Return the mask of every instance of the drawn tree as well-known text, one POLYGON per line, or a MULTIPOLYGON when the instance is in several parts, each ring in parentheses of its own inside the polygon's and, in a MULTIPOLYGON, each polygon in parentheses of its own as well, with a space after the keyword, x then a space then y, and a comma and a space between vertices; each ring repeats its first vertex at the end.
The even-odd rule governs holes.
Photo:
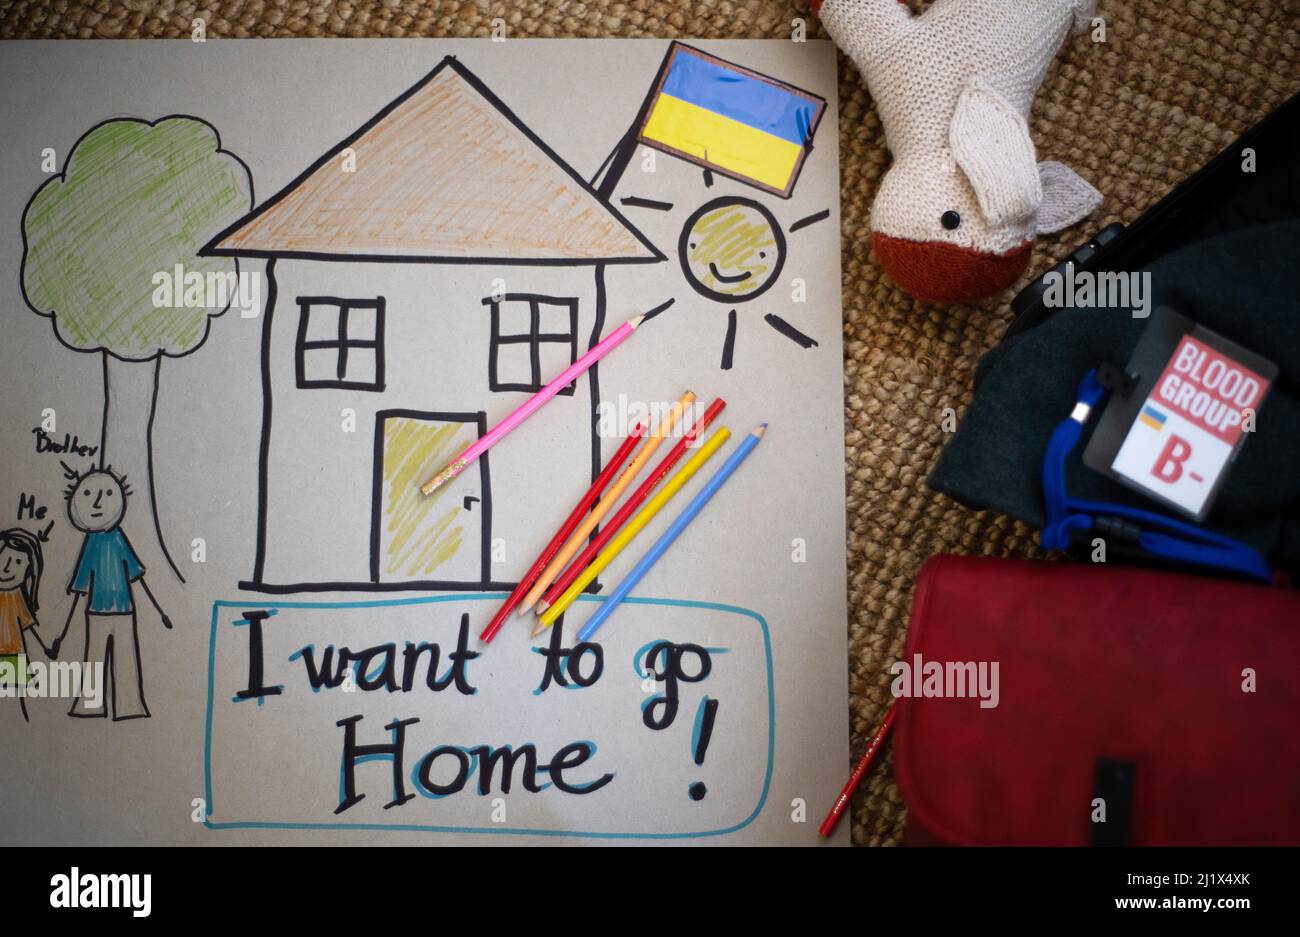
POLYGON ((40 185, 23 212, 23 296, 32 310, 51 319, 57 340, 74 351, 101 354, 105 394, 99 462, 129 473, 147 498, 160 550, 180 581, 185 580, 165 547, 153 483, 153 427, 162 359, 190 355, 206 341, 210 318, 229 309, 230 293, 220 307, 186 305, 181 283, 173 283, 171 305, 156 305, 157 273, 173 274, 179 264, 186 274, 238 274, 236 261, 196 255, 206 241, 252 208, 253 194, 249 170, 239 158, 221 149, 219 136, 212 126, 192 116, 171 116, 154 122, 112 118, 93 127, 76 142, 60 174, 40 185))

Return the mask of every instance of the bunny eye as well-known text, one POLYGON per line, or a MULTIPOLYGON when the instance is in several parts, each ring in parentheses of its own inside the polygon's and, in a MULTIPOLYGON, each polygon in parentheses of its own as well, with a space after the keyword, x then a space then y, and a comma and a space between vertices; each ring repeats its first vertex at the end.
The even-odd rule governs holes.
POLYGON ((961 222, 961 217, 956 211, 948 210, 941 215, 940 222, 943 227, 948 230, 954 230, 960 226, 961 222))

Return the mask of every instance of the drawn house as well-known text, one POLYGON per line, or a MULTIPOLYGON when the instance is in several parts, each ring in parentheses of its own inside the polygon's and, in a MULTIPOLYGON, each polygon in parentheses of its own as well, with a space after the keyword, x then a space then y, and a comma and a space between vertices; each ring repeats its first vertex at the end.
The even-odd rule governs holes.
POLYGON ((659 262, 665 257, 524 124, 464 64, 450 57, 258 208, 211 240, 207 254, 266 259, 268 286, 261 347, 262 414, 256 554, 249 589, 277 592, 337 589, 499 589, 491 574, 490 551, 494 536, 524 544, 532 537, 522 480, 543 471, 579 490, 599 469, 601 454, 595 424, 600 392, 596 367, 548 405, 545 418, 523 425, 515 445, 497 447, 455 483, 425 499, 417 485, 531 393, 608 332, 605 277, 607 265, 659 262))

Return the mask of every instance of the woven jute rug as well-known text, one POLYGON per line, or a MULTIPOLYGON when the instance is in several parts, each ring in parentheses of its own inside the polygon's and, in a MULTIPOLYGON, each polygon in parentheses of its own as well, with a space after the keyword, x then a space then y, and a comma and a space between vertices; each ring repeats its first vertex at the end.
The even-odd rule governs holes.
MULTIPOLYGON (((889 663, 901 656, 914 578, 926 557, 941 552, 1003 556, 1033 555, 1035 532, 1002 516, 971 512, 927 490, 923 483, 945 441, 945 416, 960 418, 969 397, 977 359, 997 342, 1012 317, 1005 301, 946 309, 918 304, 886 281, 871 257, 867 212, 889 159, 866 86, 850 63, 840 57, 845 416, 849 584, 848 659, 853 753, 860 752, 889 704, 889 663)), ((1075 248, 1088 234, 1113 221, 1129 222, 1300 88, 1300 0, 1101 0, 1105 43, 1073 38, 1055 62, 1035 102, 1031 123, 1041 159, 1058 159, 1075 168, 1107 196, 1101 212, 1084 226, 1039 241, 1029 272, 1038 274, 1075 248)), ((536 37, 789 38, 797 18, 806 21, 809 36, 826 36, 804 3, 773 0, 619 0, 492 2, 393 0, 378 3, 274 2, 16 2, 0 1, 0 38, 104 38, 189 37, 193 19, 203 17, 210 37, 479 37, 490 35, 493 18, 504 17, 510 36, 536 37)), ((853 842, 870 845, 901 843, 906 816, 888 757, 865 783, 854 804, 853 842)))

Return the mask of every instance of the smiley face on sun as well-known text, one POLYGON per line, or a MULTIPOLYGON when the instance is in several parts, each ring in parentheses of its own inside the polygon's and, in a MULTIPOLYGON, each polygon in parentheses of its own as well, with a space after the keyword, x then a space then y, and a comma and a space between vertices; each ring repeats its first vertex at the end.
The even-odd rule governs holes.
POLYGON ((708 202, 695 211, 684 224, 678 243, 678 255, 686 280, 700 295, 726 302, 744 302, 758 297, 776 282, 784 262, 786 245, 780 226, 770 211, 759 203, 742 197, 726 196, 708 202))

